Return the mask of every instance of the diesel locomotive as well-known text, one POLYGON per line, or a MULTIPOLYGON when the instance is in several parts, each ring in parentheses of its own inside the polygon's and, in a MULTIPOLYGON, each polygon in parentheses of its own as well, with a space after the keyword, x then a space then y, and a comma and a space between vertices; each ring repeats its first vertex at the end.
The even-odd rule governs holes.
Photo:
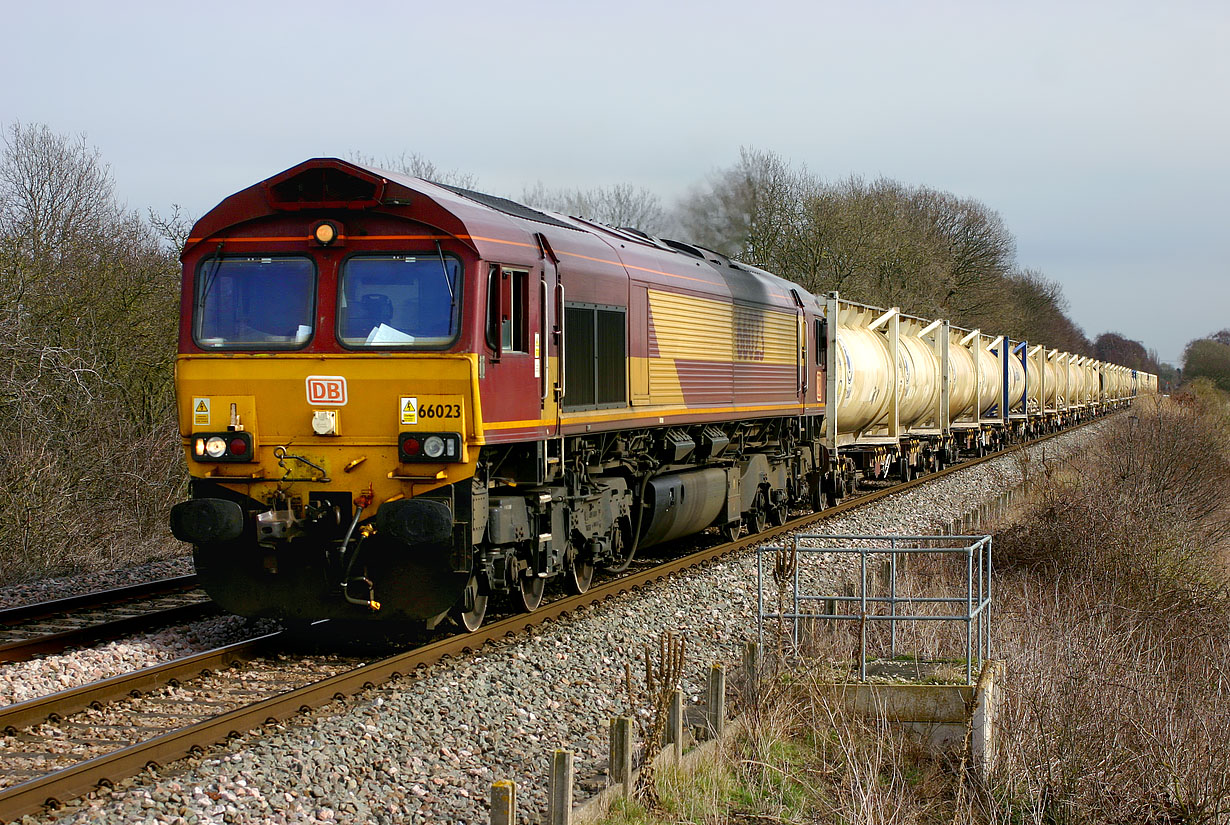
POLYGON ((808 293, 791 282, 701 247, 533 209, 508 200, 334 159, 307 161, 229 197, 197 222, 185 247, 176 385, 180 429, 191 475, 191 497, 171 511, 173 533, 191 544, 201 584, 219 605, 239 615, 303 622, 324 618, 436 624, 449 615, 464 629, 478 628, 494 595, 533 611, 550 579, 583 593, 598 568, 619 571, 642 549, 714 526, 729 537, 785 521, 790 508, 818 509, 841 497, 859 477, 925 472, 972 450, 1113 408, 1152 388, 1153 376, 970 330, 808 293))

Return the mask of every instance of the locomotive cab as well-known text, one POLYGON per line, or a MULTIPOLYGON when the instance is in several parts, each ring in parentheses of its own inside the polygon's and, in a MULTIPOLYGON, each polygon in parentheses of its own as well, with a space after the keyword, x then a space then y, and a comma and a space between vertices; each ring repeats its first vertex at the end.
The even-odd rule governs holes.
POLYGON ((192 498, 172 510, 173 533, 194 545, 194 559, 202 585, 221 606, 238 614, 292 620, 375 617, 385 620, 433 621, 462 599, 472 570, 471 493, 481 427, 474 338, 481 335, 476 285, 482 284, 478 254, 457 221, 428 198, 395 191, 386 179, 340 161, 317 160, 230 197, 198 222, 184 250, 183 308, 176 376, 179 422, 190 473, 192 498))

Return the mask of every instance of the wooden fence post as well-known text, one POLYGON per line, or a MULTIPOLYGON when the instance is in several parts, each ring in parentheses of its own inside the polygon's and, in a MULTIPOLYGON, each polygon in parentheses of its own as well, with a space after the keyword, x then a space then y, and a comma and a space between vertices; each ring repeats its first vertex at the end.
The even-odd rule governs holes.
POLYGON ((628 717, 615 717, 610 720, 609 753, 609 784, 622 784, 625 796, 631 795, 632 757, 632 720, 628 717))
POLYGON ((724 730, 725 712, 725 673, 724 666, 716 662, 709 671, 707 696, 708 704, 708 726, 710 738, 716 738, 721 736, 724 730))
POLYGON ((516 783, 511 780, 502 780, 493 782, 491 790, 491 812, 490 821, 491 825, 516 825, 516 783))
POLYGON ((551 768, 548 807, 548 825, 571 825, 573 790, 573 753, 567 750, 558 749, 554 751, 551 768))
POLYGON ((674 759, 676 764, 681 763, 683 752, 683 690, 676 689, 672 691, 670 704, 668 710, 668 732, 669 741, 673 746, 674 759))

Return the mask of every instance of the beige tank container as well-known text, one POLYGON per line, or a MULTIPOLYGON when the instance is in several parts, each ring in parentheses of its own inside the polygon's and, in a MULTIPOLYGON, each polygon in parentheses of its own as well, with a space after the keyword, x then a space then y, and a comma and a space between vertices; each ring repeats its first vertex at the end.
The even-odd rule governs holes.
POLYGON ((1009 352, 1008 359, 1009 397, 1008 402, 1009 410, 1019 407, 1023 403, 1026 386, 1026 369, 1018 357, 1009 352))
POLYGON ((1097 362, 1091 359, 1087 359, 1083 364, 1084 380, 1084 399, 1086 403, 1095 403, 1098 399, 1097 362))
POLYGON ((1070 403, 1069 397, 1072 383, 1071 375, 1070 354, 1053 350, 1052 362, 1055 368, 1056 378, 1055 409, 1062 410, 1066 409, 1070 403))
POLYGON ((986 416, 989 409, 999 401, 1001 380, 999 363, 997 357, 987 350, 985 345, 986 341, 981 339, 978 346, 978 355, 982 379, 979 403, 980 415, 986 416))
POLYGON ((957 340, 949 340, 949 418, 953 421, 972 412, 974 405, 976 386, 973 354, 968 348, 959 344, 957 340))
POLYGON ((1073 405, 1078 405, 1083 404, 1084 394, 1084 373, 1078 358, 1072 358, 1069 363, 1068 373, 1069 375, 1068 398, 1069 403, 1073 405))
POLYGON ((1058 383, 1059 377, 1057 368, 1053 360, 1047 357, 1047 353, 1043 352, 1044 364, 1043 402, 1044 408, 1054 408, 1058 392, 1058 383))
MULTIPOLYGON (((1038 365, 1033 357, 1026 355, 1023 366, 1026 380, 1025 393, 1028 397, 1024 398, 1022 402, 1022 409, 1027 411, 1030 400, 1036 402, 1038 397, 1038 386, 1039 376, 1038 365)), ((1019 359, 1014 358, 1019 365, 1021 363, 1019 359)))
POLYGON ((893 381, 892 342, 896 335, 896 363, 897 423, 899 432, 925 424, 939 425, 938 412, 941 394, 940 366, 933 341, 920 335, 926 330, 934 332, 939 325, 885 310, 839 302, 837 312, 839 320, 836 330, 836 427, 838 435, 847 435, 890 426, 893 381))
POLYGON ((900 327, 898 350, 898 385, 900 394, 899 419, 902 428, 907 429, 934 419, 940 398, 940 366, 931 343, 920 338, 917 333, 921 325, 903 322, 900 327))
POLYGON ((837 351, 836 356, 837 428, 840 435, 855 433, 884 418, 888 410, 890 401, 888 390, 892 371, 888 343, 881 333, 859 326, 839 323, 836 335, 837 351))

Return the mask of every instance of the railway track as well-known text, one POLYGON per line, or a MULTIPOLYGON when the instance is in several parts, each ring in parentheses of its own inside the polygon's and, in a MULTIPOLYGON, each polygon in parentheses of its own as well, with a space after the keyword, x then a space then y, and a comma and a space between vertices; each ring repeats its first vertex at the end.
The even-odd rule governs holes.
POLYGON ((0 664, 27 660, 38 655, 57 653, 67 649, 125 636, 166 625, 197 620, 220 612, 204 593, 196 588, 196 575, 189 575, 0 610, 0 664))
MULTIPOLYGON (((275 633, 0 709, 0 750, 6 758, 0 772, 0 820, 11 821, 123 779, 153 765, 165 765, 235 735, 280 721, 451 657, 463 656, 494 640, 521 633, 552 620, 716 560, 744 548, 839 515, 1004 455, 1010 449, 974 458, 907 482, 853 497, 832 508, 788 520, 784 525, 697 551, 594 586, 584 594, 546 602, 536 612, 497 619, 469 634, 451 636, 369 662, 342 656, 314 656, 298 659, 284 655, 288 634, 275 633)), ((1027 442, 1025 447, 1050 439, 1053 434, 1027 442)))

